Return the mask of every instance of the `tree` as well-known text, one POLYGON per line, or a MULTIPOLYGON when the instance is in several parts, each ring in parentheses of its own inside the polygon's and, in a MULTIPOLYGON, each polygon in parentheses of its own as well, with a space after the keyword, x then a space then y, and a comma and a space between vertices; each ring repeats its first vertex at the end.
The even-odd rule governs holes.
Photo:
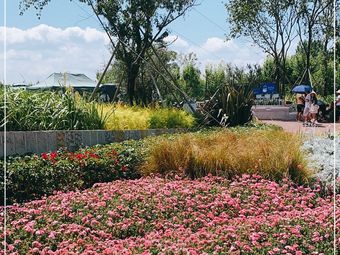
MULTIPOLYGON (((103 17, 105 20, 103 24, 106 30, 111 36, 116 38, 119 42, 116 55, 116 59, 123 62, 125 66, 125 70, 127 77, 127 91, 131 106, 137 98, 136 93, 136 82, 143 60, 147 51, 151 47, 154 42, 161 42, 168 34, 166 27, 175 20, 186 13, 189 8, 195 5, 195 0, 103 0, 79 0, 77 1, 91 5, 94 11, 99 17, 103 17)), ((21 0, 21 13, 32 6, 38 10, 38 16, 41 11, 51 0, 21 0)))
MULTIPOLYGON (((302 80, 306 83, 310 82, 309 75, 310 70, 311 66, 311 50, 312 44, 315 39, 314 35, 321 34, 325 35, 324 47, 326 47, 325 51, 327 51, 327 48, 331 33, 329 33, 332 28, 333 12, 333 0, 297 0, 295 5, 297 10, 297 16, 298 34, 300 38, 300 42, 305 42, 301 44, 306 55, 305 62, 307 72, 305 72, 305 75, 302 80)), ((326 65, 327 60, 328 59, 324 59, 324 65, 326 65)), ((323 57, 327 58, 326 55, 323 57)), ((323 53, 327 54, 326 52, 323 53)))
POLYGON ((220 63, 217 67, 215 67, 211 65, 206 67, 205 70, 205 98, 208 99, 212 96, 213 96, 216 91, 224 84, 225 78, 224 66, 220 63))
MULTIPOLYGON (((170 103, 175 103, 177 95, 172 89, 169 85, 169 81, 164 79, 160 70, 159 72, 152 63, 153 61, 157 66, 161 66, 160 65, 158 58, 154 55, 152 50, 148 50, 148 55, 152 58, 147 62, 143 62, 141 65, 139 74, 136 80, 136 93, 137 97, 136 102, 138 104, 147 105, 154 102, 154 101, 162 99, 165 104, 170 103)), ((177 76, 179 75, 179 67, 176 62, 177 53, 168 49, 168 48, 158 44, 154 45, 161 60, 165 65, 168 70, 172 73, 177 76)), ((111 66, 105 75, 104 82, 109 83, 119 83, 122 78, 123 78, 124 83, 127 83, 127 77, 124 76, 125 65, 122 61, 116 60, 111 66)), ((101 74, 97 74, 98 77, 101 74)), ((124 100, 126 99, 124 95, 124 100)))
POLYGON ((200 99, 203 97, 203 85, 202 81, 200 77, 201 72, 197 66, 197 57, 195 53, 191 52, 191 53, 184 55, 180 55, 178 61, 182 70, 181 74, 180 81, 181 86, 184 90, 191 98, 200 99))
POLYGON ((329 21, 332 20, 332 14, 333 10, 332 6, 333 0, 297 0, 296 6, 297 12, 297 17, 298 33, 301 41, 304 52, 306 56, 306 71, 303 81, 306 82, 310 81, 309 76, 311 65, 311 49, 314 38, 314 34, 317 34, 321 32, 319 24, 322 20, 322 14, 324 14, 323 21, 326 25, 321 25, 325 30, 324 32, 329 29, 329 21))
MULTIPOLYGON (((286 64, 287 54, 292 42, 296 38, 295 27, 297 18, 296 9, 294 5, 294 1, 286 0, 230 0, 226 5, 228 13, 228 20, 230 24, 230 30, 229 37, 232 38, 243 36, 250 38, 254 44, 261 48, 273 58, 275 69, 275 80, 279 87, 282 82, 287 82, 286 71, 286 64)), ((285 91, 282 87, 281 92, 285 91)))

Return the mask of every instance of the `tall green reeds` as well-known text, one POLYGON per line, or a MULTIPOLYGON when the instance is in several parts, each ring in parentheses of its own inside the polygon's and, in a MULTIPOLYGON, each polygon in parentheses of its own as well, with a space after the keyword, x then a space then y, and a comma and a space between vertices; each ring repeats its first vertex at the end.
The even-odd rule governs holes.
MULTIPOLYGON (((6 122, 8 131, 21 131, 44 130, 73 130, 96 129, 104 129, 105 117, 98 112, 94 103, 86 103, 80 98, 75 96, 71 91, 61 94, 54 92, 30 92, 22 90, 7 90, 6 96, 7 100, 7 115, 4 119, 4 109, 2 106, 0 115, 1 119, 1 129, 3 130, 4 123, 6 122)), ((3 105, 3 96, 4 90, 0 89, 1 105, 3 105)))

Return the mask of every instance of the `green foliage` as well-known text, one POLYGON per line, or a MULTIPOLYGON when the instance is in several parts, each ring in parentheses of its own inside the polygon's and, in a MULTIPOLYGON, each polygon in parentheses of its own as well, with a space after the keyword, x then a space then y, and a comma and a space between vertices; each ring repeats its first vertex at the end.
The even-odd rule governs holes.
MULTIPOLYGON (((94 129, 103 129, 106 117, 98 112, 94 103, 87 103, 67 90, 63 95, 53 92, 29 92, 22 90, 7 90, 6 96, 7 100, 7 108, 6 123, 8 131, 46 130, 71 130, 94 129)), ((0 114, 2 130, 4 123, 4 109, 2 106, 0 114)), ((4 105, 3 99, 4 97, 4 90, 0 89, 0 100, 1 105, 4 105)))
POLYGON ((203 91, 203 89, 201 85, 200 74, 200 73, 199 69, 192 65, 187 65, 189 66, 185 66, 183 70, 183 77, 185 89, 186 93, 192 97, 197 99, 202 97, 203 91))
POLYGON ((212 96, 220 86, 224 83, 225 77, 224 67, 221 65, 220 65, 216 68, 215 68, 212 66, 206 67, 205 72, 205 80, 206 84, 205 91, 205 97, 208 98, 212 96))
POLYGON ((203 98, 203 83, 201 79, 200 78, 200 71, 198 67, 196 66, 197 62, 197 58, 195 54, 193 53, 189 53, 189 54, 181 56, 180 56, 179 60, 181 63, 182 70, 181 75, 179 82, 181 85, 183 89, 190 97, 198 100, 203 98))
POLYGON ((185 111, 173 109, 157 109, 159 110, 152 111, 150 115, 149 126, 151 128, 190 128, 194 126, 195 124, 195 118, 191 115, 185 112, 185 111))
MULTIPOLYGON (((81 149, 75 152, 70 152, 63 150, 37 155, 13 158, 9 158, 6 163, 7 179, 6 193, 7 203, 20 202, 36 199, 46 195, 50 195, 54 192, 59 191, 66 191, 89 188, 95 183, 104 182, 108 182, 118 179, 129 179, 136 178, 140 175, 136 171, 136 167, 141 161, 142 150, 141 146, 141 142, 136 141, 118 144, 114 144, 81 149)), ((4 172, 0 172, 0 193, 3 194, 4 172)))
POLYGON ((248 85, 235 86, 231 85, 227 85, 222 88, 220 102, 222 102, 222 114, 226 114, 227 118, 227 123, 232 126, 239 125, 243 125, 250 121, 252 118, 251 108, 253 104, 253 98, 252 89, 248 85))
MULTIPOLYGON (((311 48, 311 54, 310 67, 311 79, 314 90, 320 95, 324 96, 333 95, 333 74, 334 70, 333 51, 328 48, 326 53, 321 40, 312 41, 311 48)), ((286 67, 286 79, 285 83, 288 94, 295 84, 310 84, 309 80, 306 81, 304 76, 305 70, 306 55, 303 49, 302 43, 301 43, 299 43, 295 53, 287 58, 286 67)), ((273 58, 267 57, 260 69, 260 81, 274 81, 275 79, 273 71, 275 67, 273 58)), ((337 72, 336 77, 337 81, 340 77, 340 76, 337 72)), ((338 65, 340 65, 338 60, 336 60, 338 65)))

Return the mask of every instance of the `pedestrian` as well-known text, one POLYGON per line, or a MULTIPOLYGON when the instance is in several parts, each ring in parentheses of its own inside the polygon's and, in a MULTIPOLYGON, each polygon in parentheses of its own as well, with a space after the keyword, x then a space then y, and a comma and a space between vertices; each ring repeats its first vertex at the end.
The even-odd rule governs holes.
POLYGON ((313 90, 312 92, 306 95, 305 100, 305 105, 303 113, 304 121, 303 125, 305 126, 309 125, 310 122, 312 117, 314 117, 314 121, 315 121, 317 110, 318 112, 317 100, 316 96, 316 92, 313 90), (312 107, 312 111, 311 113, 311 109, 312 107))
POLYGON ((297 113, 296 120, 299 121, 303 121, 303 113, 305 105, 305 96, 308 94, 306 93, 304 94, 296 94, 297 113))
POLYGON ((318 119, 319 105, 316 103, 318 102, 317 97, 315 91, 313 91, 309 94, 311 95, 310 100, 310 117, 312 125, 316 125, 319 124, 317 120, 318 119))

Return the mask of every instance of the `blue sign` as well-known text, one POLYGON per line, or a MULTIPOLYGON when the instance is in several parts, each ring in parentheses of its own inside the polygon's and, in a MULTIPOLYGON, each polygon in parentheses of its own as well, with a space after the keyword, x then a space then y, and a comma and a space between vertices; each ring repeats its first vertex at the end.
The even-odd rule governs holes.
POLYGON ((254 90, 253 88, 253 94, 255 95, 259 95, 263 93, 262 91, 263 90, 259 88, 255 88, 254 90))
POLYGON ((262 93, 265 94, 273 94, 277 93, 277 91, 276 84, 274 83, 262 83, 260 86, 261 90, 262 88, 262 93))

